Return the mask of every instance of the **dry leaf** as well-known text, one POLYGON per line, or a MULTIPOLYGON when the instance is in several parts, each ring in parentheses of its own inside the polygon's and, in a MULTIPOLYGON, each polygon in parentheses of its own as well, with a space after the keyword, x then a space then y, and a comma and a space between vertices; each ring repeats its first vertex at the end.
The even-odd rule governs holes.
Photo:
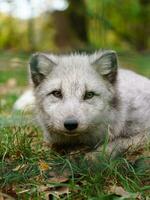
POLYGON ((65 186, 58 188, 58 190, 56 192, 59 196, 63 194, 68 194, 69 192, 69 188, 65 186))
POLYGON ((3 198, 2 194, 0 194, 0 200, 4 200, 4 196, 3 198))
POLYGON ((39 167, 41 171, 46 171, 52 168, 50 167, 49 166, 45 161, 40 161, 39 163, 39 167))
POLYGON ((53 187, 49 186, 42 185, 38 187, 38 192, 44 192, 48 191, 53 187))
POLYGON ((129 194, 128 192, 124 190, 125 189, 120 186, 113 186, 110 190, 111 192, 117 195, 125 197, 130 195, 129 194))
POLYGON ((54 195, 57 199, 59 199, 61 195, 65 195, 69 193, 69 188, 66 186, 60 186, 62 187, 58 186, 59 187, 55 186, 46 186, 42 185, 38 187, 38 192, 43 193, 45 194, 46 198, 46 200, 48 200, 53 199, 54 195))
POLYGON ((54 183, 64 183, 68 181, 69 179, 66 177, 61 176, 57 176, 52 178, 51 179, 50 177, 49 182, 54 183))
POLYGON ((53 199, 53 195, 54 196, 58 199, 62 198, 61 197, 61 195, 65 195, 69 194, 69 188, 64 186, 65 187, 59 187, 54 189, 56 190, 52 190, 48 192, 46 192, 46 200, 50 200, 53 199))
POLYGON ((1 193, 0 191, 0 200, 16 200, 14 198, 4 193, 1 193))
POLYGON ((120 186, 113 186, 110 188, 110 192, 111 192, 119 196, 126 198, 134 198, 138 200, 141 200, 141 195, 138 193, 130 193, 124 190, 125 189, 120 186))

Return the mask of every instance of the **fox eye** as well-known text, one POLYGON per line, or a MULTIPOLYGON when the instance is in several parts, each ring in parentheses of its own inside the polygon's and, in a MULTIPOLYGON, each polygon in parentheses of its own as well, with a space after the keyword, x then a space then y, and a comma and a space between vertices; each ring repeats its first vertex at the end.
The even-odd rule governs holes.
POLYGON ((62 96, 61 90, 55 90, 53 91, 47 95, 51 95, 51 94, 57 98, 60 98, 61 100, 62 96))
POLYGON ((92 98, 96 95, 95 94, 94 92, 86 92, 84 96, 84 100, 87 100, 92 98))

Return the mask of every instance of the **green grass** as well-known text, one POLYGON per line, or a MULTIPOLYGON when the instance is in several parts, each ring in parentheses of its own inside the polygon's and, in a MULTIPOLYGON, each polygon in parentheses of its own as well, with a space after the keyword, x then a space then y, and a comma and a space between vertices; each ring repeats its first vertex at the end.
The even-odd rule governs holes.
MULTIPOLYGON (((16 113, 12 112, 12 107, 17 98, 22 92, 27 85, 27 73, 26 66, 28 55, 20 54, 20 55, 8 53, 2 53, 0 56, 0 86, 8 89, 4 93, 0 92, 0 199, 1 197, 1 193, 9 195, 8 199, 11 199, 10 196, 16 199, 33 199, 31 200, 45 199, 49 194, 49 199, 57 199, 55 191, 67 189, 70 193, 61 195, 61 199, 76 200, 80 200, 84 199, 91 200, 102 200, 143 199, 150 200, 150 154, 149 156, 150 147, 149 143, 143 148, 131 153, 123 158, 119 158, 115 160, 106 157, 104 153, 99 156, 99 161, 94 163, 85 159, 83 155, 77 156, 76 159, 68 156, 61 156, 57 154, 43 144, 42 134, 40 129, 33 124, 32 115, 28 115, 23 113, 16 113), (15 78, 17 83, 15 87, 7 88, 7 81, 12 78, 15 78), (117 191, 111 191, 114 185, 122 188, 127 194, 118 194, 117 191), (56 180, 56 176, 63 176, 61 181, 56 180), (54 194, 52 198, 52 193, 54 194)), ((122 59, 126 66, 147 76, 150 76, 150 69, 148 68, 150 61, 148 56, 136 55, 122 59)))
POLYGON ((3 115, 8 115, 11 113, 13 104, 15 102, 19 95, 21 95, 24 90, 24 89, 28 84, 28 75, 27 64, 27 60, 29 57, 29 55, 26 55, 22 54, 18 55, 14 53, 6 52, 1 52, 0 57, 0 114, 3 115), (14 83, 11 83, 12 81, 15 82, 13 86, 12 84, 14 83))
POLYGON ((17 80, 16 80, 18 85, 21 86, 25 86, 23 85, 27 84, 27 69, 24 67, 19 67, 21 68, 16 68, 14 71, 14 68, 5 70, 3 72, 1 69, 0 80, 0 84, 7 82, 7 80, 9 80, 11 78, 16 78, 17 76, 17 80))
POLYGON ((28 80, 27 71, 27 61, 29 57, 29 55, 22 54, 18 54, 6 52, 7 53, 2 52, 0 55, 0 84, 5 83, 11 78, 12 80, 12 78, 16 79, 16 81, 19 86, 23 86, 27 84, 28 80))
POLYGON ((111 160, 103 154, 99 156, 99 161, 95 163, 88 161, 81 156, 77 157, 78 162, 65 156, 61 156, 56 154, 42 145, 42 140, 41 133, 35 126, 22 126, 24 127, 15 126, 13 127, 4 127, 0 129, 0 187, 2 192, 14 197, 17 199, 45 199, 46 192, 55 187, 55 189, 65 186, 71 192, 60 199, 98 199, 124 199, 115 194, 113 194, 110 189, 114 185, 121 186, 124 190, 128 192, 129 199, 135 199, 136 196, 140 195, 144 198, 148 198, 150 187, 150 169, 148 164, 145 164, 150 158, 143 159, 143 156, 137 151, 136 159, 119 158, 115 160, 111 160), (58 175, 67 174, 67 181, 59 183, 60 182, 53 183, 52 177, 56 177, 56 173, 58 175), (48 189, 45 191, 38 192, 43 185, 48 189), (41 163, 46 163, 46 169, 41 167, 41 163))
POLYGON ((150 56, 148 54, 144 54, 130 53, 122 53, 120 56, 120 60, 122 61, 122 65, 120 65, 126 68, 128 68, 132 70, 149 78, 150 78, 150 56))

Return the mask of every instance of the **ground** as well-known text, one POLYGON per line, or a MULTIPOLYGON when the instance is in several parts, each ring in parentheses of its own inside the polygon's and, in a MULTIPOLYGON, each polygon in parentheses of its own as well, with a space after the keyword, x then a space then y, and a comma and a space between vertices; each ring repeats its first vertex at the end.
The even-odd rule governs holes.
MULTIPOLYGON (((28 56, 30 55, 6 52, 0 54, 0 199, 31 199, 35 200, 40 199, 57 199, 80 200, 84 199, 95 200, 108 200, 137 199, 141 200, 143 199, 150 200, 150 145, 149 140, 145 146, 126 153, 123 157, 113 160, 105 155, 105 150, 99 157, 99 161, 95 163, 85 160, 83 156, 72 159, 72 154, 70 157, 59 155, 51 151, 49 147, 43 144, 41 130, 39 129, 34 121, 31 113, 24 113, 14 112, 12 109, 13 104, 18 97, 26 88, 28 84, 27 67, 26 69, 28 56)), ((141 55, 134 54, 130 55, 120 56, 122 65, 123 62, 127 68, 131 68, 140 73, 150 77, 150 71, 149 67, 150 59, 147 55, 141 55)))

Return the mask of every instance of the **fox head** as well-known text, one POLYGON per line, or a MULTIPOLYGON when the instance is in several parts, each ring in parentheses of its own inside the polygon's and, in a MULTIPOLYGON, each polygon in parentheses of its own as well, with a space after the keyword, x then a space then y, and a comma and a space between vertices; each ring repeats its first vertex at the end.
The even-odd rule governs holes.
POLYGON ((89 55, 76 54, 60 56, 40 53, 33 54, 29 62, 31 79, 34 86, 34 92, 36 99, 36 103, 39 111, 38 115, 40 115, 45 126, 49 131, 51 133, 64 134, 62 135, 73 136, 91 131, 97 128, 101 123, 108 123, 111 116, 111 111, 115 106, 117 75, 117 57, 115 51, 105 51, 103 52, 99 52, 89 55))

